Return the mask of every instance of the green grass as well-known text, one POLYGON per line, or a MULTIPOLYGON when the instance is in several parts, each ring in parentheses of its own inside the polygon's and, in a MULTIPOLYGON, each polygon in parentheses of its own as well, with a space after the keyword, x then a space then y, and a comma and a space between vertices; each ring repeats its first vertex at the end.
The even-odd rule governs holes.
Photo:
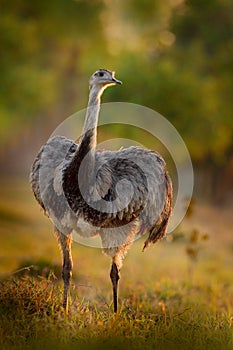
POLYGON ((52 224, 40 211, 25 183, 18 181, 5 181, 0 191, 0 320, 0 349, 151 349, 233 349, 233 279, 232 275, 233 257, 233 239, 223 232, 219 238, 208 232, 209 240, 203 239, 202 232, 193 233, 193 227, 182 229, 174 235, 175 239, 170 242, 164 241, 142 253, 143 240, 136 242, 128 254, 121 272, 119 303, 121 308, 116 316, 113 312, 110 277, 110 260, 98 250, 73 243, 74 274, 71 287, 69 303, 70 307, 69 314, 65 315, 61 308, 62 290, 60 253, 52 233, 52 224))

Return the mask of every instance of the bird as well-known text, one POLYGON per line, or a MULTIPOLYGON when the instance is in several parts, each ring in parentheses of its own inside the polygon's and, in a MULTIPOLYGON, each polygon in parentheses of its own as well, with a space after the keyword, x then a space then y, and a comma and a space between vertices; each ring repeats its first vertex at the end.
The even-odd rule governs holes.
POLYGON ((103 252, 111 258, 110 278, 112 285, 114 314, 118 312, 118 292, 120 273, 126 253, 134 241, 146 233, 148 235, 143 247, 143 251, 150 245, 165 237, 172 210, 172 182, 167 170, 165 160, 155 151, 137 146, 132 146, 114 151, 97 149, 97 128, 101 102, 101 96, 106 88, 123 84, 115 76, 115 72, 105 69, 99 69, 91 77, 89 81, 89 97, 83 129, 78 143, 63 136, 53 136, 42 146, 31 167, 30 178, 31 187, 35 197, 47 216, 52 220, 54 231, 61 249, 63 262, 62 275, 64 285, 62 307, 68 313, 68 299, 73 267, 71 250, 72 240, 72 232, 76 232, 84 237, 100 236, 103 252))

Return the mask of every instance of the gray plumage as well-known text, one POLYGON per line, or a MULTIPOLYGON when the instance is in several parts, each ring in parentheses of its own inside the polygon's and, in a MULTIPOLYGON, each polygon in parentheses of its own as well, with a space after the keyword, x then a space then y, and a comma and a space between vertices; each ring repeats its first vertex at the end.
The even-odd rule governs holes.
POLYGON ((58 136, 52 138, 42 147, 33 164, 30 177, 31 185, 36 199, 54 224, 56 234, 63 253, 63 265, 64 295, 63 306, 67 311, 67 298, 69 287, 72 267, 71 246, 71 235, 73 230, 85 237, 100 235, 104 252, 112 257, 112 267, 110 275, 113 287, 114 312, 117 312, 117 293, 119 274, 123 259, 129 247, 135 239, 149 231, 149 235, 142 249, 164 237, 171 212, 172 188, 170 179, 165 168, 165 163, 161 156, 153 151, 137 147, 132 147, 113 152, 96 150, 96 133, 100 103, 100 97, 103 91, 107 86, 122 83, 114 77, 114 73, 106 70, 99 70, 90 78, 90 94, 86 117, 81 140, 79 145, 64 137, 58 136))

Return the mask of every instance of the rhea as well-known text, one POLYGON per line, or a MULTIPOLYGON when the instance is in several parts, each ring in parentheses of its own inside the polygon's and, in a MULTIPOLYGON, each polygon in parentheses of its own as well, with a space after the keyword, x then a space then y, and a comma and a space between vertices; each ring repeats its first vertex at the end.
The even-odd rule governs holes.
POLYGON ((89 84, 90 88, 89 100, 82 132, 79 144, 62 136, 56 136, 49 139, 39 152, 32 166, 30 177, 31 186, 36 199, 53 222, 54 230, 61 248, 63 259, 62 277, 64 282, 63 307, 68 311, 68 296, 73 264, 71 252, 72 232, 76 231, 80 235, 84 237, 100 236, 103 251, 112 259, 110 275, 113 291, 113 297, 114 313, 118 308, 118 287, 119 275, 123 259, 134 240, 147 232, 148 236, 144 244, 143 250, 152 243, 156 242, 164 237, 171 214, 172 186, 164 161, 160 155, 154 151, 135 146, 114 151, 96 149, 97 141, 97 127, 100 108, 100 99, 103 92, 109 86, 122 84, 115 76, 114 72, 104 69, 100 69, 91 76, 89 84))

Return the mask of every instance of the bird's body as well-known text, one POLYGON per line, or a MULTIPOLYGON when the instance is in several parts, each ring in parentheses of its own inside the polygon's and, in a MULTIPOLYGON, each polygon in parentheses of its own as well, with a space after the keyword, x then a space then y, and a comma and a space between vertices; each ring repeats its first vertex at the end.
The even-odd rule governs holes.
POLYGON ((121 83, 114 78, 114 73, 104 70, 99 70, 91 77, 89 102, 82 137, 79 145, 64 137, 58 136, 51 138, 41 149, 33 164, 31 174, 31 183, 34 194, 39 203, 53 222, 57 236, 63 252, 63 277, 65 286, 63 306, 67 309, 67 296, 71 274, 72 265, 71 250, 71 235, 74 230, 85 237, 100 235, 104 252, 112 257, 112 268, 110 274, 113 286, 114 302, 114 311, 117 311, 117 289, 119 274, 123 259, 129 247, 136 238, 149 231, 149 236, 145 243, 144 248, 150 244, 164 237, 171 212, 172 187, 170 179, 165 168, 165 162, 156 152, 138 147, 131 147, 115 151, 96 150, 96 132, 100 102, 100 96, 103 90, 107 85, 121 83), (105 81, 100 80, 105 74, 105 81))

